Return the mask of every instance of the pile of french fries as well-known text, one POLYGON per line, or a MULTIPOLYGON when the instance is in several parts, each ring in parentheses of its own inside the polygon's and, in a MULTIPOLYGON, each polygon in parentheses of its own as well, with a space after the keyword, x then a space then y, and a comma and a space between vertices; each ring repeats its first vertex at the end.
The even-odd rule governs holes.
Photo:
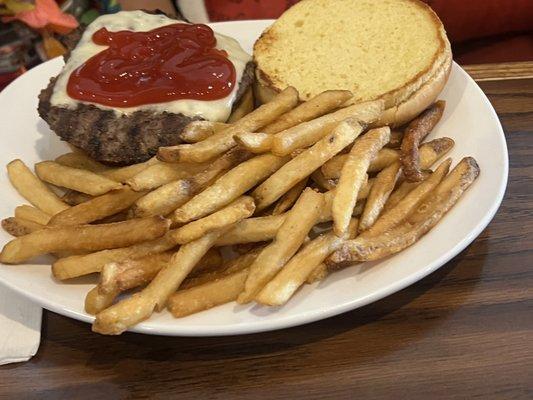
POLYGON ((391 256, 416 242, 442 218, 480 173, 474 158, 464 158, 450 171, 451 159, 440 161, 454 145, 453 139, 441 138, 422 143, 441 117, 445 103, 437 102, 402 130, 393 132, 387 127, 371 127, 384 110, 382 100, 351 104, 352 93, 339 90, 327 91, 302 104, 298 104, 298 92, 290 86, 268 103, 227 123, 194 121, 181 134, 184 144, 160 148, 157 157, 143 163, 120 168, 102 165, 77 150, 35 165, 35 174, 19 159, 6 166, 13 186, 31 205, 17 206, 13 217, 3 220, 2 227, 16 238, 7 243, 0 254, 0 261, 9 264, 22 263, 47 252, 58 257, 52 265, 53 276, 61 281, 99 272, 99 283, 86 296, 85 309, 96 316, 92 330, 105 334, 119 334, 165 308, 178 318, 232 301, 278 306, 287 302, 302 285, 320 280, 345 265, 391 256))

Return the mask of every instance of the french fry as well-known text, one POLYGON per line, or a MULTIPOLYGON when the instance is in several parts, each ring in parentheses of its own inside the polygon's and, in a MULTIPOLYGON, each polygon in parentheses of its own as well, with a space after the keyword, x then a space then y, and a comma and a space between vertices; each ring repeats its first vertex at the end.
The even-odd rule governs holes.
POLYGON ((11 264, 21 263, 38 255, 60 251, 94 251, 122 247, 163 236, 169 229, 169 221, 159 217, 132 220, 110 224, 55 227, 39 230, 13 240, 6 244, 0 254, 0 262, 11 264))
POLYGON ((103 176, 118 182, 125 183, 129 179, 133 177, 150 166, 159 163, 158 159, 154 157, 144 162, 123 167, 109 169, 100 173, 103 176))
POLYGON ((61 197, 62 202, 63 201, 70 206, 74 206, 90 200, 95 197, 89 195, 72 190, 68 189, 61 197))
POLYGON ((271 146, 273 135, 268 134, 259 132, 255 133, 249 132, 242 132, 234 136, 234 139, 237 144, 240 147, 249 151, 255 154, 257 154, 269 152, 271 146))
POLYGON ((21 218, 14 217, 10 217, 2 220, 1 223, 2 227, 5 231, 13 236, 18 237, 26 235, 30 233, 43 229, 45 226, 36 222, 28 220, 21 218))
POLYGON ((357 136, 361 133, 362 127, 359 123, 353 120, 346 120, 339 124, 332 133, 323 138, 310 148, 288 162, 273 174, 264 182, 255 189, 252 194, 256 201, 257 210, 261 210, 272 204, 295 185, 300 181, 308 176, 345 147, 354 141, 357 136))
POLYGON ((201 238, 182 246, 172 257, 170 261, 142 291, 108 308, 97 314, 93 326, 93 331, 104 334, 120 334, 131 326, 146 319, 153 313, 154 309, 161 310, 166 304, 168 298, 179 286, 189 273, 218 238, 227 228, 211 232, 201 238))
POLYGON ((221 253, 220 248, 210 248, 191 272, 188 277, 197 277, 209 273, 218 272, 223 268, 224 260, 221 253))
MULTIPOLYGON (((319 219, 320 223, 327 222, 332 220, 332 209, 333 199, 336 191, 332 190, 324 193, 324 204, 319 219)), ((356 206, 353 211, 352 216, 358 216, 362 213, 364 206, 364 201, 370 189, 366 189, 371 187, 373 183, 373 179, 369 179, 363 186, 359 192, 358 199, 356 206)))
POLYGON ((377 119, 383 110, 383 101, 377 100, 353 105, 315 119, 310 121, 304 122, 293 127, 275 134, 272 145, 272 152, 277 155, 286 155, 297 149, 311 146, 327 135, 342 121, 348 119, 353 119, 365 125, 377 119))
POLYGON ((297 251, 306 238, 309 231, 318 220, 324 200, 322 195, 308 188, 302 194, 294 206, 288 214, 285 220, 278 231, 274 240, 271 244, 264 248, 250 267, 250 273, 247 278, 244 291, 239 296, 237 300, 240 304, 250 302, 257 294, 274 276, 297 251))
MULTIPOLYGON (((383 208, 384 212, 389 210, 395 207, 404 197, 422 182, 409 182, 403 181, 398 187, 398 188, 393 191, 386 202, 383 208)), ((430 176, 429 173, 426 178, 430 176)))
POLYGON ((332 233, 328 233, 319 236, 310 242, 297 253, 290 260, 281 270, 259 293, 255 298, 256 301, 262 304, 273 306, 278 306, 286 303, 303 283, 304 284, 307 278, 315 269, 320 264, 333 252, 341 245, 342 239, 338 238, 332 233))
POLYGON ((311 180, 320 188, 323 190, 327 191, 331 191, 335 189, 336 185, 337 184, 335 180, 326 178, 322 172, 320 168, 319 168, 313 172, 310 176, 311 180))
POLYGON ((74 152, 70 153, 67 153, 60 156, 55 159, 56 164, 57 163, 68 167, 87 170, 96 173, 100 173, 109 170, 109 167, 106 166, 91 158, 84 153, 78 152, 74 152))
POLYGON ((185 178, 189 178, 207 168, 209 164, 203 163, 196 164, 192 163, 167 163, 159 162, 149 166, 138 174, 125 181, 133 190, 138 191, 152 190, 170 182, 185 178))
POLYGON ((164 252, 173 248, 177 245, 172 239, 168 232, 165 236, 149 241, 136 244, 126 247, 100 251, 84 255, 74 255, 59 259, 52 264, 52 270, 54 277, 60 280, 64 280, 86 275, 101 271, 106 264, 114 262, 121 262, 130 259, 136 259, 164 252))
POLYGON ((305 283, 308 284, 312 284, 319 281, 323 280, 329 274, 327 266, 323 263, 322 263, 315 267, 315 268, 308 276, 305 283))
MULTIPOLYGON (((399 160, 399 151, 392 149, 382 148, 371 162, 368 169, 368 172, 378 172, 389 166, 399 160)), ((322 166, 321 170, 325 177, 329 179, 339 179, 342 167, 348 158, 350 154, 342 154, 334 157, 322 166)))
POLYGON ((174 317, 178 318, 202 311, 236 300, 238 296, 243 290, 248 274, 248 269, 243 270, 222 276, 216 279, 202 284, 178 291, 169 297, 168 304, 168 308, 174 317))
POLYGON ((59 186, 74 190, 94 196, 98 196, 108 192, 123 187, 120 183, 86 170, 68 167, 51 161, 44 161, 35 165, 36 174, 44 181, 59 186))
POLYGON ((84 306, 85 310, 88 314, 94 315, 103 310, 111 306, 116 298, 120 293, 119 291, 104 293, 100 293, 98 286, 96 286, 88 292, 85 298, 84 306))
POLYGON ((383 209, 385 204, 394 188, 401 172, 400 162, 396 162, 382 170, 376 177, 374 183, 366 201, 364 210, 361 217, 358 230, 363 231, 372 226, 379 216, 383 209))
POLYGON ((291 208, 297 200, 305 188, 307 184, 307 178, 306 178, 299 182, 280 198, 278 202, 272 211, 272 215, 278 215, 283 213, 291 208))
POLYGON ((406 129, 402 140, 401 149, 401 161, 403 170, 407 181, 412 182, 420 181, 423 179, 421 171, 418 150, 420 142, 427 136, 439 121, 443 114, 445 106, 445 101, 437 101, 419 116, 409 123, 406 129))
POLYGON ((436 225, 439 221, 456 203, 462 195, 475 180, 479 174, 479 168, 475 160, 470 157, 465 157, 435 189, 433 193, 425 200, 398 226, 377 236, 360 235, 356 239, 347 241, 342 245, 340 249, 331 255, 327 261, 328 265, 348 264, 357 261, 367 261, 376 260, 396 253, 412 245, 436 225))
POLYGON ((280 214, 280 215, 249 218, 243 220, 236 224, 219 239, 216 244, 218 246, 225 246, 244 243, 250 243, 268 241, 274 238, 277 232, 285 220, 287 214, 280 214))
POLYGON ((63 211, 53 216, 48 225, 51 226, 57 226, 80 225, 90 223, 118 213, 127 209, 138 199, 145 193, 140 192, 136 192, 127 187, 119 190, 109 192, 103 195, 99 196, 63 211))
POLYGON ((46 225, 50 219, 50 215, 44 212, 39 209, 32 206, 26 205, 16 206, 14 214, 16 218, 20 218, 38 223, 42 225, 46 225))
POLYGON ((386 145, 387 148, 391 148, 396 149, 400 147, 403 138, 404 132, 400 130, 393 129, 392 131, 391 129, 391 136, 389 141, 386 145))
POLYGON ((53 215, 70 207, 60 200, 58 196, 49 189, 39 178, 35 176, 21 160, 17 159, 10 162, 7 166, 8 177, 11 183, 18 193, 33 205, 42 211, 50 215, 53 215))
POLYGON ((246 91, 240 100, 238 104, 232 112, 227 122, 229 123, 233 123, 241 119, 248 114, 253 111, 254 107, 254 99, 252 87, 250 86, 246 91))
POLYGON ((348 227, 357 199, 359 190, 363 185, 370 162, 375 157, 378 152, 388 141, 390 137, 390 129, 386 127, 371 130, 355 142, 343 167, 341 173, 335 192, 332 205, 333 229, 336 235, 341 237, 346 235, 348 227))
POLYGON ((263 132, 270 134, 274 134, 285 130, 301 123, 317 118, 334 110, 341 106, 353 97, 352 92, 345 90, 328 90, 319 94, 288 112, 284 114, 274 122, 263 128, 263 132))
POLYGON ((227 206, 205 217, 189 223, 173 231, 172 234, 175 241, 179 244, 184 244, 193 241, 210 232, 220 229, 221 227, 229 225, 248 217, 252 215, 255 210, 255 206, 253 198, 246 196, 242 196, 227 206))
POLYGON ((199 120, 190 122, 183 130, 180 135, 181 139, 187 143, 194 143, 199 142, 229 127, 226 123, 210 121, 199 120))
POLYGON ((298 100, 298 93, 293 87, 288 87, 280 93, 271 101, 261 106, 237 121, 225 130, 213 135, 198 143, 158 148, 158 158, 163 161, 172 162, 205 162, 223 153, 236 145, 234 136, 243 132, 253 132, 275 120, 278 117, 295 106, 298 100))
POLYGON ((385 232, 397 225, 430 194, 433 189, 438 185, 448 172, 451 164, 451 159, 447 159, 436 169, 434 173, 410 192, 393 208, 383 213, 371 227, 366 230, 364 234, 368 236, 375 236, 385 232))
POLYGON ((281 167, 288 159, 288 157, 283 158, 268 154, 263 154, 255 157, 238 165, 219 178, 210 186, 196 195, 189 201, 174 211, 171 217, 173 224, 186 223, 203 217, 225 206, 233 201, 249 190, 281 167))

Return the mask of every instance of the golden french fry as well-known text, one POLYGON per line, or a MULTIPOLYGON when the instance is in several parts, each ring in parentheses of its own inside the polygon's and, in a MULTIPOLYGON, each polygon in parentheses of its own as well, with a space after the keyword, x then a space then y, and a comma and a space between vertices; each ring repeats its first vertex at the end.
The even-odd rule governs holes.
POLYGON ((118 182, 125 183, 129 179, 137 175, 142 171, 146 169, 150 166, 159 163, 158 159, 154 157, 144 162, 123 167, 109 169, 100 173, 103 176, 118 182))
POLYGON ((168 303, 168 308, 174 317, 178 318, 202 311, 236 300, 238 296, 244 288, 245 282, 248 275, 248 269, 243 270, 222 276, 217 279, 179 291, 170 296, 168 303))
POLYGON ((218 246, 225 246, 244 243, 250 243, 268 241, 274 238, 278 230, 285 220, 287 214, 280 214, 280 215, 249 218, 243 220, 236 224, 219 239, 216 244, 218 246))
POLYGON ((36 176, 29 169, 21 160, 17 159, 10 162, 7 166, 8 177, 11 183, 18 193, 36 207, 47 214, 53 215, 68 208, 67 204, 61 201, 59 197, 54 193, 36 176))
MULTIPOLYGON (((327 222, 332 220, 332 209, 333 199, 336 191, 332 190, 324 193, 324 204, 319 219, 320 223, 327 222)), ((360 189, 356 205, 353 211, 352 216, 358 216, 362 213, 364 204, 364 200, 366 197, 366 195, 371 187, 373 183, 373 179, 371 179, 360 189), (360 196, 365 195, 365 198, 360 196)))
MULTIPOLYGON (((383 211, 387 211, 395 207, 404 197, 422 182, 408 182, 404 181, 392 192, 384 206, 383 211)), ((430 176, 429 173, 426 178, 430 176)))
POLYGON ((119 189, 123 186, 118 182, 89 171, 65 166, 51 161, 44 161, 35 165, 36 174, 44 181, 58 186, 95 196, 101 195, 115 189, 119 189))
POLYGON ((189 273, 218 238, 227 228, 211 232, 201 238, 180 247, 179 251, 174 254, 169 262, 142 291, 98 313, 93 325, 93 331, 104 334, 119 334, 123 332, 129 327, 148 318, 156 308, 160 310, 165 306, 168 298, 179 286, 189 273))
POLYGON ((201 218, 223 207, 242 195, 281 167, 288 159, 288 157, 283 158, 275 156, 271 154, 263 154, 255 157, 238 165, 219 178, 210 186, 196 195, 189 201, 174 211, 171 217, 173 224, 186 223, 201 218))
POLYGON ((185 178, 189 178, 207 168, 209 164, 203 163, 167 163, 159 162, 149 166, 138 174, 125 181, 134 191, 141 191, 154 189, 170 182, 185 178))
POLYGON ((127 187, 114 191, 112 191, 72 207, 57 214, 52 217, 48 225, 53 226, 81 225, 93 222, 118 213, 127 209, 138 199, 145 193, 140 192, 136 192, 127 187))
POLYGON ((310 175, 311 180, 320 188, 323 190, 328 191, 334 190, 336 186, 337 182, 335 180, 326 178, 322 172, 320 168, 316 170, 310 175))
POLYGON ((104 293, 100 293, 98 286, 96 286, 88 292, 86 296, 84 305, 85 311, 89 314, 94 315, 103 310, 111 306, 116 298, 120 293, 119 291, 104 293))
POLYGON ((248 114, 253 111, 254 107, 254 99, 252 87, 250 86, 246 91, 240 100, 238 104, 233 110, 227 122, 229 123, 233 123, 241 119, 248 114))
POLYGON ((389 141, 386 145, 386 147, 395 149, 400 147, 403 138, 404 132, 400 130, 393 129, 392 131, 391 129, 391 136, 389 141))
POLYGON ((275 134, 272 145, 272 152, 277 155, 286 155, 297 149, 309 147, 317 142, 327 135, 342 121, 348 119, 353 119, 365 125, 377 119, 383 110, 383 101, 377 100, 353 105, 315 119, 310 121, 304 122, 293 127, 275 134))
POLYGON ((38 255, 60 251, 92 251, 122 247, 163 236, 169 229, 170 221, 159 217, 151 217, 151 218, 132 220, 110 224, 55 227, 39 230, 24 236, 15 239, 6 244, 0 254, 0 262, 12 264, 20 263, 38 255))
POLYGON ((1 221, 2 228, 8 233, 16 237, 23 236, 42 229, 46 226, 40 224, 33 221, 15 217, 9 217, 1 221))
POLYGON ((229 127, 226 123, 210 121, 199 120, 190 122, 183 130, 180 135, 182 140, 188 143, 194 143, 199 142, 229 127))
POLYGON ((385 232, 397 225, 430 194, 433 189, 438 185, 448 172, 451 163, 451 159, 447 159, 441 164, 431 176, 421 183, 401 200, 399 202, 395 207, 383 213, 371 227, 364 232, 364 235, 369 236, 375 236, 385 232))
POLYGON ((418 151, 420 142, 427 136, 439 121, 443 114, 446 102, 441 100, 436 102, 424 111, 418 117, 411 121, 405 130, 401 145, 401 160, 402 166, 406 179, 410 182, 420 181, 423 179, 420 167, 420 163, 418 151))
POLYGON ((262 250, 254 262, 250 267, 250 273, 247 278, 244 291, 239 296, 237 300, 240 303, 246 303, 252 300, 257 294, 274 276, 297 251, 306 238, 308 233, 318 219, 324 202, 323 195, 316 192, 308 187, 302 194, 287 216, 285 220, 279 229, 273 242, 262 250))
POLYGON ((299 197, 305 188, 307 184, 307 178, 306 178, 299 182, 280 198, 273 210, 271 215, 278 215, 283 213, 291 208, 299 197))
POLYGON ((67 204, 71 206, 74 206, 83 203, 95 197, 89 195, 72 190, 68 189, 61 197, 62 202, 63 201, 67 204))
POLYGON ((222 227, 229 225, 248 217, 252 215, 255 210, 255 206, 253 198, 246 196, 242 196, 227 206, 205 217, 189 223, 173 231, 172 234, 175 241, 179 244, 184 244, 193 241, 210 232, 217 230, 222 227))
POLYGON ((359 225, 359 230, 362 231, 366 230, 372 226, 379 216, 383 209, 385 204, 394 188, 401 172, 400 162, 395 162, 381 171, 376 177, 374 183, 366 201, 364 210, 361 217, 359 225))
POLYGON ((269 152, 271 145, 273 136, 269 134, 258 132, 254 133, 250 132, 242 132, 234 136, 235 142, 242 148, 256 154, 264 153, 269 152))
POLYGON ((50 215, 44 212, 39 209, 32 206, 26 205, 16 206, 14 214, 16 218, 20 218, 38 223, 42 225, 46 225, 50 219, 50 215))
POLYGON ((56 164, 57 163, 68 167, 87 170, 96 173, 100 173, 109 170, 110 168, 106 166, 91 158, 84 153, 78 152, 74 152, 70 153, 67 153, 60 156, 55 159, 56 164))
POLYGON ((328 233, 319 236, 307 244, 297 253, 293 256, 290 260, 281 270, 259 293, 255 298, 256 301, 262 304, 274 306, 278 306, 286 303, 303 283, 304 284, 307 278, 315 269, 320 264, 333 252, 341 245, 342 240, 332 233, 328 233))
POLYGON ((340 248, 327 259, 327 265, 338 265, 348 264, 355 261, 367 261, 376 260, 396 253, 410 246, 435 226, 439 221, 455 204, 466 190, 475 180, 479 174, 479 168, 475 160, 470 157, 465 157, 442 181, 428 197, 398 226, 377 236, 360 235, 356 239, 347 241, 340 248))
POLYGON ((302 123, 319 117, 332 111, 338 108, 352 98, 352 92, 345 90, 328 90, 319 94, 288 112, 284 114, 274 122, 263 128, 263 132, 270 134, 275 134, 302 123))
POLYGON ((308 276, 306 279, 305 283, 308 284, 312 284, 316 282, 320 281, 326 278, 329 273, 328 268, 324 263, 322 263, 315 267, 315 268, 308 276))
POLYGON ((219 158, 214 161, 203 171, 189 178, 183 179, 168 183, 147 194, 138 200, 136 202, 132 208, 132 214, 137 217, 157 215, 167 215, 186 202, 203 189, 220 175, 239 163, 249 158, 251 154, 246 151, 234 148, 219 158))
POLYGON ((366 174, 371 161, 382 147, 387 143, 390 137, 390 128, 385 127, 371 130, 356 141, 349 154, 349 157, 343 166, 332 203, 333 229, 336 235, 340 237, 346 235, 349 223, 358 197, 358 193, 363 185, 367 175, 366 174))
POLYGON ((298 101, 298 93, 293 87, 288 87, 280 93, 271 101, 261 106, 234 123, 226 129, 209 137, 198 143, 158 148, 158 158, 163 161, 172 162, 205 162, 223 153, 236 145, 234 136, 243 132, 253 132, 275 120, 278 117, 295 106, 298 101))
MULTIPOLYGON (((368 172, 378 172, 389 166, 399 160, 399 151, 392 149, 382 148, 371 162, 368 169, 368 172)), ((322 166, 321 170, 325 177, 329 179, 338 179, 340 176, 340 172, 345 162, 348 158, 350 154, 342 154, 334 157, 322 166)))
POLYGON ((355 120, 346 120, 339 124, 333 132, 325 136, 309 149, 305 151, 285 164, 252 192, 252 196, 256 199, 257 210, 261 210, 272 204, 295 185, 300 181, 310 175, 324 163, 344 148, 355 140, 362 130, 362 126, 355 120))

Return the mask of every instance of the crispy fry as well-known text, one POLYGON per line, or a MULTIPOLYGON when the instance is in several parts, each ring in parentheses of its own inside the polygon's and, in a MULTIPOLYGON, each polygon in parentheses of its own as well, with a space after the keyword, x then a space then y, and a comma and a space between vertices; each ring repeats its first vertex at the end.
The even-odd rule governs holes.
POLYGON ((103 310, 111 306, 116 298, 120 293, 119 291, 104 293, 100 292, 98 285, 97 285, 86 294, 84 306, 85 310, 88 314, 94 315, 103 310))
POLYGON ((331 255, 327 261, 327 265, 346 264, 356 261, 365 261, 376 260, 396 253, 412 245, 438 223, 441 218, 448 212, 479 175, 479 168, 475 160, 470 157, 465 157, 435 189, 433 193, 425 200, 408 216, 404 222, 391 230, 384 232, 377 236, 360 235, 356 239, 347 241, 339 250, 331 255))
POLYGON ((39 178, 35 176, 21 160, 17 159, 10 162, 7 166, 8 177, 11 183, 18 193, 33 205, 42 211, 48 214, 53 215, 70 207, 60 200, 58 196, 53 193, 39 178))
POLYGON ((320 168, 319 168, 313 172, 310 176, 311 180, 321 189, 326 191, 330 191, 335 189, 337 182, 333 179, 329 179, 325 177, 320 168))
POLYGON ((329 273, 327 266, 323 263, 322 263, 315 267, 315 268, 308 276, 306 279, 305 283, 308 284, 312 284, 322 280, 326 278, 329 273))
POLYGON ((39 209, 32 206, 26 205, 16 206, 14 214, 16 218, 20 218, 38 223, 42 225, 46 225, 50 219, 50 215, 44 212, 39 209))
POLYGON ((132 220, 110 224, 94 225, 86 225, 70 227, 53 227, 37 231, 11 241, 5 245, 0 256, 0 262, 12 264, 20 263, 38 255, 60 251, 92 251, 122 247, 159 237, 165 234, 169 227, 169 221, 158 217, 132 220))
MULTIPOLYGON (((382 148, 371 162, 368 169, 368 172, 378 172, 389 166, 399 160, 399 151, 392 149, 382 148)), ((348 158, 350 154, 342 154, 334 157, 322 166, 321 170, 325 177, 329 179, 339 179, 342 167, 348 158)))
POLYGON ((396 162, 382 170, 376 177, 374 183, 366 201, 365 207, 359 224, 359 230, 363 231, 372 226, 379 216, 383 209, 385 204, 394 188, 401 172, 400 162, 396 162))
POLYGON ((35 165, 35 170, 40 179, 54 185, 71 189, 94 196, 98 196, 108 192, 123 187, 120 183, 86 170, 68 167, 51 161, 44 161, 35 165))
POLYGON ((365 125, 377 119, 383 110, 383 101, 377 100, 353 105, 315 119, 295 126, 275 134, 272 145, 272 153, 279 155, 286 155, 297 149, 309 147, 317 142, 327 135, 342 121, 348 119, 352 119, 365 125))
POLYGON ((105 264, 116 262, 121 262, 130 259, 136 259, 164 252, 177 246, 168 233, 164 236, 150 241, 144 242, 121 248, 100 251, 84 255, 75 255, 59 259, 53 263, 52 268, 53 275, 58 279, 64 280, 101 271, 105 264))
POLYGON ((288 159, 288 157, 283 158, 268 154, 263 154, 255 157, 233 168, 204 190, 195 196, 189 201, 174 211, 171 217, 173 224, 186 223, 201 218, 223 207, 233 201, 280 168, 288 159))
POLYGON ((243 270, 222 276, 214 280, 176 292, 168 299, 168 308, 174 317, 178 318, 202 311, 236 300, 238 296, 243 290, 249 272, 248 268, 243 270))
POLYGON ((13 236, 18 237, 26 235, 30 233, 43 229, 45 226, 36 222, 28 220, 21 218, 14 217, 10 217, 2 220, 1 223, 2 227, 5 231, 13 236))
POLYGON ((249 158, 251 155, 246 151, 234 148, 226 153, 222 156, 214 161, 203 171, 191 177, 168 183, 147 194, 138 200, 132 208, 132 215, 139 217, 157 215, 167 215, 186 202, 190 199, 223 173, 239 163, 249 158))
POLYGON ((399 202, 395 207, 384 213, 377 220, 364 234, 368 236, 375 236, 385 232, 397 225, 430 194, 433 189, 438 185, 448 172, 451 163, 451 159, 447 159, 441 164, 431 176, 421 183, 401 200, 399 202))
MULTIPOLYGON (((398 187, 398 188, 393 191, 386 202, 383 208, 383 213, 393 208, 409 193, 422 182, 409 182, 403 181, 398 187)), ((429 173, 426 177, 426 180, 428 176, 432 176, 429 173)))
POLYGON ((263 128, 263 132, 270 134, 274 134, 282 131, 307 121, 317 118, 334 110, 341 106, 353 97, 352 92, 345 90, 328 90, 319 94, 283 115, 275 121, 263 128))
POLYGON ((49 226, 56 226, 79 225, 90 223, 118 213, 127 209, 139 198, 145 193, 140 192, 136 192, 127 187, 116 191, 112 191, 72 207, 53 216, 49 223, 49 226))
POLYGON ((405 131, 401 146, 401 160, 402 166, 406 179, 411 182, 421 181, 423 178, 421 173, 418 149, 419 145, 422 141, 431 131, 439 121, 443 114, 445 106, 445 101, 438 101, 424 111, 421 115, 410 122, 405 131))
POLYGON ((158 158, 163 161, 172 162, 205 162, 228 150, 236 145, 234 136, 243 132, 253 132, 268 124, 273 121, 282 114, 291 109, 297 104, 298 98, 298 93, 293 87, 288 87, 276 96, 272 101, 261 106, 239 120, 226 129, 198 143, 158 148, 158 158))
POLYGON ((245 285, 245 289, 239 296, 237 300, 240 303, 246 303, 252 300, 268 281, 270 281, 289 259, 295 254, 306 238, 308 233, 312 227, 318 220, 324 200, 322 195, 308 188, 302 194, 287 216, 277 233, 274 241, 261 252, 250 268, 250 273, 247 278, 245 285))
POLYGON ((271 146, 273 135, 268 134, 259 132, 255 133, 247 132, 242 132, 234 136, 234 140, 240 147, 249 151, 255 154, 257 154, 269 152, 271 146))
POLYGON ((89 195, 72 190, 68 189, 60 199, 70 206, 74 206, 90 200, 95 197, 89 195))
POLYGON ((290 260, 281 270, 259 293, 255 298, 256 301, 262 304, 274 306, 278 306, 286 303, 320 263, 341 245, 342 239, 338 238, 332 233, 327 233, 319 236, 310 242, 297 253, 290 260))
POLYGON ((400 130, 393 129, 392 131, 391 129, 391 136, 389 142, 384 146, 388 148, 392 148, 396 149, 400 147, 403 138, 404 132, 400 130))
POLYGON ((351 120, 346 120, 339 124, 332 133, 324 137, 309 149, 288 162, 253 191, 252 195, 256 200, 257 209, 261 210, 272 204, 301 180, 308 176, 345 147, 354 141, 357 136, 361 133, 362 127, 357 121, 351 120))
POLYGON ((138 174, 127 180, 126 182, 134 191, 141 191, 154 189, 170 182, 185 178, 189 178, 207 168, 210 164, 202 163, 197 164, 191 163, 167 163, 159 162, 152 165, 143 170, 138 174))
POLYGON ((272 211, 272 215, 278 215, 283 213, 291 208, 297 200, 305 188, 307 184, 307 178, 306 178, 299 182, 280 198, 278 202, 272 211))
POLYGON ((363 185, 365 180, 367 171, 371 161, 382 147, 387 143, 390 137, 390 129, 387 127, 371 130, 355 142, 343 167, 341 173, 335 192, 332 205, 332 213, 334 225, 333 228, 336 235, 341 237, 346 235, 351 216, 357 200, 359 191, 363 185))
POLYGON ((246 196, 242 196, 227 206, 205 217, 189 223, 173 231, 172 234, 175 241, 179 244, 184 244, 193 241, 210 232, 217 230, 222 227, 229 225, 248 217, 252 215, 255 210, 255 206, 253 198, 246 196))
POLYGON ((93 331, 104 334, 120 334, 128 328, 149 317, 155 309, 160 310, 165 306, 168 298, 178 287, 207 251, 224 231, 227 227, 218 231, 211 232, 201 238, 182 246, 172 257, 170 261, 142 291, 116 304, 97 314, 93 326, 93 331))
POLYGON ((227 123, 233 123, 241 119, 248 114, 253 111, 254 107, 254 99, 252 87, 250 86, 246 91, 233 111, 228 119, 227 123))
POLYGON ((286 218, 286 214, 280 214, 280 215, 249 218, 243 220, 236 224, 217 241, 216 246, 224 246, 245 243, 250 243, 266 241, 273 239, 286 218))
POLYGON ((125 183, 129 179, 133 177, 150 166, 159 163, 158 159, 154 157, 144 162, 123 167, 113 168, 100 173, 101 175, 118 182, 125 183))
POLYGON ((180 138, 187 143, 194 143, 199 142, 229 127, 229 125, 225 123, 219 122, 198 120, 190 122, 183 130, 180 135, 180 138))
POLYGON ((106 166, 91 158, 84 153, 78 152, 73 152, 71 153, 63 154, 55 159, 56 164, 57 163, 68 167, 87 170, 96 173, 100 173, 109 170, 109 167, 106 166))

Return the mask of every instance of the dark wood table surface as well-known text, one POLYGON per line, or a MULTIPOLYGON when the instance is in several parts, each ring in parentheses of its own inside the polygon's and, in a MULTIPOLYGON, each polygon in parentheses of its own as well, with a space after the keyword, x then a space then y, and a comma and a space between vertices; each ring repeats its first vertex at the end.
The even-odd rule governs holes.
POLYGON ((361 309, 312 324, 274 332, 230 337, 196 338, 153 337, 127 333, 119 337, 104 337, 91 332, 89 325, 48 312, 44 313, 42 343, 38 353, 30 362, 0 367, 0 397, 12 399, 178 398, 183 399, 352 399, 436 399, 525 399, 533 396, 533 79, 510 79, 516 68, 505 68, 501 66, 492 70, 478 66, 470 70, 489 97, 504 125, 510 156, 509 185, 501 208, 486 230, 461 254, 430 276, 402 291, 361 309))

